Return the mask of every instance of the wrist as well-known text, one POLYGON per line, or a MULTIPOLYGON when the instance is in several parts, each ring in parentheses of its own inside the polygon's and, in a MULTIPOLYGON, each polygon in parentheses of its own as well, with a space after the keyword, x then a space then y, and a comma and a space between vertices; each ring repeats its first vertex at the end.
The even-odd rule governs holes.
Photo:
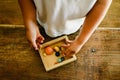
POLYGON ((78 47, 81 48, 84 44, 85 43, 83 39, 80 39, 76 38, 74 42, 75 42, 78 47))
POLYGON ((27 30, 39 29, 38 28, 38 27, 36 23, 32 21, 27 21, 25 24, 26 31, 27 30))

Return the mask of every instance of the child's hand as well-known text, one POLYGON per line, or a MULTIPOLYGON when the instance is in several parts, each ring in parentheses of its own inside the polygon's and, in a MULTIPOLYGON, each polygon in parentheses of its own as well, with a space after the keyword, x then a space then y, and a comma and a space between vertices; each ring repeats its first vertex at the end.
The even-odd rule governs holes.
POLYGON ((78 44, 77 43, 76 41, 66 41, 66 44, 62 46, 65 48, 65 51, 62 52, 64 56, 68 57, 69 58, 73 56, 71 55, 77 54, 75 53, 79 53, 78 52, 81 48, 82 47, 78 44))
POLYGON ((40 33, 38 28, 31 28, 33 29, 26 30, 26 34, 27 38, 30 43, 30 44, 35 50, 39 50, 37 49, 40 48, 41 44, 42 42, 43 44, 44 38, 40 33))

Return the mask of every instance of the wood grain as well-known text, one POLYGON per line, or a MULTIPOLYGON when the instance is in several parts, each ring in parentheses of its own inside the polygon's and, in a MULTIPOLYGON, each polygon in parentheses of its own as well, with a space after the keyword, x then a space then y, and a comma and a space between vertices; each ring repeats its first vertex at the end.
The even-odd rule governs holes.
MULTIPOLYGON (((1 27, 0 28, 0 80, 120 80, 120 75, 119 77, 120 71, 120 29, 97 29, 90 39, 89 40, 82 48, 77 56, 77 61, 74 62, 56 69, 49 72, 46 72, 43 65, 40 57, 38 52, 33 50, 29 45, 25 37, 25 29, 23 28, 15 27, 17 28, 1 27)), ((47 36, 46 39, 48 39, 47 36)), ((71 37, 73 36, 68 36, 71 37)))
MULTIPOLYGON (((17 24, 23 24, 23 20, 20 8, 18 4, 18 0, 0 0, 0 24, 8 24, 17 25, 15 24, 19 25, 17 24)), ((100 27, 120 27, 120 13, 119 15, 120 11, 120 8, 119 10, 120 6, 120 0, 112 0, 112 3, 108 12, 104 19, 100 25, 100 27)))
POLYGON ((57 68, 65 65, 74 62, 72 61, 76 61, 77 57, 76 59, 76 55, 74 55, 70 58, 66 58, 63 62, 57 63, 56 63, 58 59, 58 58, 63 57, 62 53, 59 51, 61 55, 59 57, 57 56, 56 58, 54 50, 53 53, 50 55, 45 56, 42 54, 47 54, 45 52, 45 48, 48 46, 50 46, 53 50, 56 45, 58 47, 59 45, 59 47, 63 45, 64 43, 65 45, 65 41, 69 39, 68 38, 67 36, 63 36, 58 38, 57 38, 47 42, 41 45, 43 46, 39 49, 39 53, 43 63, 46 71, 49 71, 57 68))

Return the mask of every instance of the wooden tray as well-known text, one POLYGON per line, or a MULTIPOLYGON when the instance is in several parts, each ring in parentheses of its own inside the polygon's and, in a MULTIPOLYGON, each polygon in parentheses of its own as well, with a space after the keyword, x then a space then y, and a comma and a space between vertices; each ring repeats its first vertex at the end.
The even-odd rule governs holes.
POLYGON ((52 70, 56 68, 64 65, 72 62, 76 60, 77 59, 75 55, 72 55, 74 56, 68 59, 65 59, 65 60, 61 62, 56 64, 58 57, 55 56, 55 53, 54 53, 50 55, 46 55, 45 57, 44 53, 45 55, 45 50, 44 52, 45 47, 49 46, 53 48, 53 47, 58 46, 62 46, 60 45, 65 44, 65 40, 69 39, 66 37, 68 36, 65 36, 58 38, 50 41, 43 44, 42 43, 42 47, 39 49, 39 53, 41 57, 43 63, 46 71, 48 71, 52 70))

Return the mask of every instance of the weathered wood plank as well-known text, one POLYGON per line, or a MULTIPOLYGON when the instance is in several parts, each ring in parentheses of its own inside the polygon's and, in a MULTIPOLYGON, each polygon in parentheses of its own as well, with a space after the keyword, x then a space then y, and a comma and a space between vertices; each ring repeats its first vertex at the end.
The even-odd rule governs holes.
POLYGON ((23 28, 18 28, 20 27, 14 28, 0 27, 0 80, 120 80, 120 75, 119 77, 120 71, 120 34, 120 29, 97 29, 90 39, 89 40, 83 47, 77 55, 77 61, 74 62, 56 69, 49 72, 46 72, 43 65, 40 57, 37 51, 35 51, 31 48, 30 47, 25 37, 25 29, 23 28))
MULTIPOLYGON (((18 0, 0 0, 0 24, 23 24, 23 20, 22 16, 21 11, 18 4, 18 0)), ((120 14, 119 13, 120 9, 119 11, 120 5, 120 0, 113 0, 110 8, 105 18, 102 22, 100 26, 101 27, 120 27, 120 14)))

